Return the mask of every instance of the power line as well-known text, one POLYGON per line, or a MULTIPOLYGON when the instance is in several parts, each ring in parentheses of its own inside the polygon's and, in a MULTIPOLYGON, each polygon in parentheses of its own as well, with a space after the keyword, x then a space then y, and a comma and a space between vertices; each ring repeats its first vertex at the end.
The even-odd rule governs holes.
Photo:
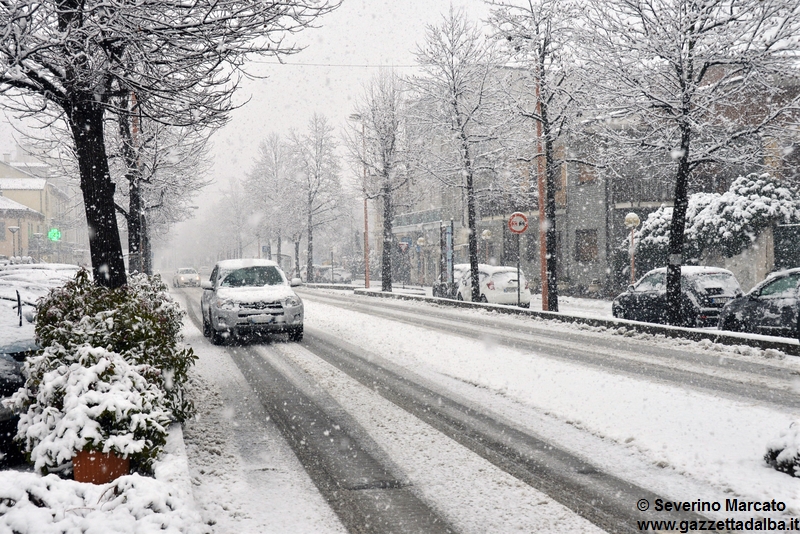
POLYGON ((372 64, 344 64, 322 63, 305 63, 283 62, 259 62, 260 64, 280 66, 286 65, 291 66, 327 67, 342 68, 419 68, 419 65, 400 65, 380 64, 376 65, 372 64))

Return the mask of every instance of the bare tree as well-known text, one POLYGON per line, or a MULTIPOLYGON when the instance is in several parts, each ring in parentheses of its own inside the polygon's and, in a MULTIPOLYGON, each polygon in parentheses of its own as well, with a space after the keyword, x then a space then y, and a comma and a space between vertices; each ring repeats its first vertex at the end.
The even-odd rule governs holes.
POLYGON ((758 135, 799 106, 796 62, 800 29, 800 4, 778 0, 657 0, 646 2, 635 0, 596 0, 588 10, 587 65, 596 65, 596 89, 605 97, 603 123, 610 140, 667 162, 675 171, 674 210, 670 229, 667 292, 670 323, 683 323, 680 282, 689 181, 700 167, 716 164, 757 164, 763 161, 764 152, 759 145, 758 135))
MULTIPOLYGON (((279 256, 284 237, 296 245, 296 249, 299 254, 299 243, 306 230, 306 224, 303 207, 306 200, 299 189, 294 186, 294 181, 297 171, 293 166, 295 162, 292 156, 291 147, 275 133, 271 133, 260 145, 258 157, 244 184, 249 192, 254 211, 259 214, 259 235, 277 238, 279 256)), ((299 258, 295 257, 295 274, 299 275, 300 268, 299 258)))
POLYGON ((255 54, 283 55, 297 50, 283 41, 288 35, 308 27, 318 17, 337 6, 332 2, 309 0, 251 2, 239 0, 201 0, 189 3, 178 0, 145 0, 134 2, 119 0, 65 0, 57 2, 22 0, 0 4, 0 93, 13 98, 13 109, 31 114, 47 111, 67 124, 75 147, 90 234, 91 256, 96 282, 113 288, 126 284, 126 280, 114 204, 114 185, 110 177, 105 144, 104 121, 106 111, 116 109, 120 99, 135 93, 142 115, 161 122, 180 125, 224 123, 246 59, 255 54))
POLYGON ((303 197, 302 208, 306 221, 307 243, 307 282, 314 282, 313 259, 314 229, 331 222, 336 218, 340 200, 339 161, 336 153, 337 147, 332 128, 324 116, 315 114, 309 122, 307 133, 300 135, 295 133, 291 135, 290 143, 295 171, 290 178, 290 184, 303 197))
MULTIPOLYGON (((537 174, 545 174, 545 197, 539 206, 544 208, 544 221, 546 257, 547 310, 558 311, 557 257, 556 236, 556 187, 567 152, 555 150, 558 142, 565 144, 573 129, 584 89, 584 78, 575 59, 574 42, 575 25, 578 15, 574 0, 497 0, 488 2, 493 8, 490 22, 505 45, 513 66, 508 77, 510 85, 507 97, 512 106, 512 112, 535 126, 537 142, 533 159, 536 163, 537 174)), ((525 161, 532 161, 523 155, 517 157, 525 161)))
POLYGON ((353 116, 358 118, 358 124, 353 124, 346 140, 351 156, 366 173, 362 186, 367 197, 371 199, 379 198, 382 202, 383 230, 382 265, 381 269, 382 291, 392 291, 392 255, 394 248, 393 222, 395 211, 395 193, 408 185, 411 176, 407 156, 406 116, 407 111, 400 78, 393 72, 381 72, 366 85, 362 102, 357 105, 353 116))
POLYGON ((485 42, 477 25, 469 21, 464 12, 451 8, 440 26, 428 26, 425 43, 418 48, 415 56, 425 75, 410 80, 418 101, 413 112, 415 127, 433 134, 443 146, 441 166, 427 168, 446 185, 463 188, 466 198, 469 262, 471 266, 472 295, 480 295, 476 225, 477 212, 475 182, 476 167, 480 164, 490 141, 495 139, 493 120, 498 116, 492 106, 497 101, 493 94, 498 89, 494 76, 497 66, 495 50, 485 42))
POLYGON ((144 272, 152 275, 150 237, 155 229, 163 233, 173 224, 184 220, 192 214, 191 201, 209 181, 205 176, 208 168, 207 150, 208 132, 188 127, 169 126, 138 116, 134 113, 116 114, 117 136, 110 132, 106 135, 112 180, 118 183, 124 179, 127 187, 117 188, 117 210, 125 219, 128 236, 128 272, 144 272))

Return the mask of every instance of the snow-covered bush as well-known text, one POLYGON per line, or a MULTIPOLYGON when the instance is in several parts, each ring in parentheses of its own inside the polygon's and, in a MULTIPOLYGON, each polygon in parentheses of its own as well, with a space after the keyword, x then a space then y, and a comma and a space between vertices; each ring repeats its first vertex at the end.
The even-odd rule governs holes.
POLYGON ((166 440, 169 413, 164 407, 163 393, 158 385, 158 371, 148 364, 133 365, 117 353, 87 345, 68 349, 56 344, 44 349, 41 354, 29 358, 23 366, 27 384, 12 396, 13 407, 21 413, 17 436, 38 472, 63 471, 78 451, 111 452, 131 460, 136 468, 146 472, 166 440))
POLYGON ((777 470, 787 473, 795 477, 800 477, 800 421, 795 421, 776 438, 769 442, 767 446, 767 452, 764 457, 765 461, 771 466, 777 470))
POLYGON ((768 174, 751 174, 736 179, 727 191, 721 195, 715 195, 706 206, 690 219, 692 225, 687 225, 687 235, 694 242, 699 244, 701 249, 716 248, 729 258, 740 253, 754 241, 762 230, 775 224, 796 222, 800 216, 800 203, 793 192, 768 174))
MULTIPOLYGON (((774 224, 797 222, 800 218, 800 201, 793 192, 768 174, 752 174, 736 179, 725 193, 697 193, 689 196, 684 239, 684 263, 689 265, 698 263, 705 250, 718 250, 728 257, 739 254, 754 241, 762 230, 774 224)), ((663 206, 649 215, 635 235, 636 245, 636 260, 643 272, 651 268, 665 266, 667 262, 670 231, 673 208, 663 206)), ((628 253, 629 241, 625 240, 619 247, 620 252, 628 253)))
POLYGON ((170 296, 167 287, 158 276, 135 274, 128 277, 128 286, 112 289, 93 284, 87 271, 81 270, 77 276, 62 287, 53 290, 37 304, 36 342, 42 347, 62 347, 67 354, 85 345, 102 348, 120 355, 133 365, 147 364, 160 371, 153 378, 163 391, 167 408, 177 420, 182 421, 192 415, 193 407, 183 394, 189 368, 196 359, 192 349, 180 347, 183 312, 170 296))

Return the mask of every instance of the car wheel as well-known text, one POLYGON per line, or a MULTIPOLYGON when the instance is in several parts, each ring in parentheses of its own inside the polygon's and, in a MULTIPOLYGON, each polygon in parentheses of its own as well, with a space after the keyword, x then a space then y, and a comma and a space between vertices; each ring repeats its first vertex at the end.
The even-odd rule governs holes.
POLYGON ((461 301, 463 301, 463 298, 460 292, 458 294, 457 292, 456 300, 461 301))
POLYGON ((204 313, 203 316, 203 333, 204 337, 208 338, 211 337, 212 329, 211 330, 211 325, 207 318, 206 317, 204 313))
POLYGON ((721 327, 721 329, 727 331, 740 332, 742 331, 742 327, 738 320, 734 316, 730 316, 726 318, 721 327))
POLYGON ((480 298, 480 302, 484 303, 488 303, 488 300, 485 295, 481 294, 480 298))
POLYGON ((304 333, 302 325, 294 328, 288 331, 288 338, 290 342, 298 342, 302 341, 304 333))
POLYGON ((212 344, 217 345, 221 345, 224 343, 225 339, 223 335, 219 332, 215 330, 212 327, 211 331, 211 335, 210 337, 212 344))

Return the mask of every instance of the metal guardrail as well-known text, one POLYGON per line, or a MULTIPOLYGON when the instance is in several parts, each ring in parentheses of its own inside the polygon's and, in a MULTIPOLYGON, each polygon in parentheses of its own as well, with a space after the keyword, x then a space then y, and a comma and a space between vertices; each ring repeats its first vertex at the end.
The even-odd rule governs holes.
MULTIPOLYGON (((707 340, 726 345, 743 345, 763 349, 773 349, 795 356, 800 356, 800 342, 790 339, 780 340, 779 338, 767 339, 754 338, 732 332, 706 330, 647 323, 614 318, 610 319, 579 316, 553 312, 540 311, 503 305, 467 302, 441 298, 382 292, 356 288, 354 294, 374 297, 426 302, 455 307, 481 309, 489 309, 504 314, 534 317, 605 328, 624 328, 648 334, 695 341, 707 340)), ((323 285, 308 285, 309 289, 323 285)), ((345 289, 341 285, 336 289, 345 289)))

